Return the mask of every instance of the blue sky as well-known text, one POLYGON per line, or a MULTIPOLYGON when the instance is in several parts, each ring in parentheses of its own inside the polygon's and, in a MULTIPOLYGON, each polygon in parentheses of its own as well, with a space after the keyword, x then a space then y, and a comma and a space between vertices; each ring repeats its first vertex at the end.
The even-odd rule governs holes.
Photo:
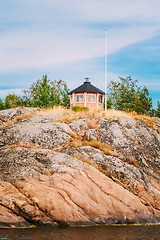
POLYGON ((120 77, 130 76, 138 81, 141 86, 147 86, 153 101, 155 108, 160 96, 160 15, 159 13, 160 5, 160 0, 83 0, 79 1, 71 0, 14 0, 0 0, 0 97, 3 98, 10 92, 20 95, 23 89, 29 88, 32 83, 41 78, 43 74, 47 74, 49 79, 53 80, 57 80, 61 79, 67 82, 68 88, 73 89, 83 82, 85 77, 89 77, 92 83, 104 91, 104 51, 105 29, 108 28, 108 81, 115 81, 120 77))

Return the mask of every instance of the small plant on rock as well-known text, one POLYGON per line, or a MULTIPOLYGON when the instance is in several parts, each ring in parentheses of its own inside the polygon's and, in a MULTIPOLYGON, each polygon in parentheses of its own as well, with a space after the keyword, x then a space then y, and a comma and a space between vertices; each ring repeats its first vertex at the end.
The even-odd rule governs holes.
POLYGON ((72 107, 72 110, 75 112, 83 111, 86 112, 90 110, 86 107, 83 107, 76 106, 72 107))

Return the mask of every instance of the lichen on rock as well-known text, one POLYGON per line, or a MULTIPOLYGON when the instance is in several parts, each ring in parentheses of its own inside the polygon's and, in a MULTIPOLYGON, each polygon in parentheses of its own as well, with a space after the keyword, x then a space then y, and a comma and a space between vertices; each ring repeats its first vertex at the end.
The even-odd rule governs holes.
MULTIPOLYGON (((52 115, 45 115, 41 116, 31 116, 28 118, 22 119, 9 126, 2 126, 0 129, 0 227, 13 226, 21 226, 46 224, 50 224, 54 226, 63 225, 116 223, 130 223, 153 222, 160 221, 160 170, 159 166, 160 156, 160 139, 158 131, 146 126, 142 121, 126 118, 96 119, 96 125, 88 123, 95 118, 87 118, 70 121, 69 123, 55 122, 58 116, 52 115), (96 146, 111 146, 110 150, 106 153, 103 148, 97 149, 95 144, 89 144, 92 140, 100 142, 96 146), (74 138, 82 144, 78 147, 72 146, 70 140, 74 141, 74 138)), ((17 109, 1 111, 0 116, 7 121, 9 114, 16 116, 22 113, 17 109)), ((159 119, 156 119, 155 123, 158 129, 159 119)))

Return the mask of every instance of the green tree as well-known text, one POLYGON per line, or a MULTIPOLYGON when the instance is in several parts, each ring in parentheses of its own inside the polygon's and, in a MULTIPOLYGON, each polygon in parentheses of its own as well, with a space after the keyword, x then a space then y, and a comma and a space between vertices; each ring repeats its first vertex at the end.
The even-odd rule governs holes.
POLYGON ((69 92, 69 90, 66 83, 63 84, 63 89, 61 91, 62 101, 62 105, 67 108, 71 107, 70 106, 70 99, 68 94, 69 92))
POLYGON ((15 108, 13 107, 23 106, 23 102, 21 98, 18 96, 14 94, 10 94, 6 96, 4 103, 4 108, 8 109, 9 108, 15 108))
POLYGON ((112 107, 118 110, 127 111, 134 111, 138 113, 147 114, 151 113, 152 107, 152 100, 153 99, 149 98, 149 93, 147 88, 145 86, 142 90, 137 84, 138 80, 134 80, 130 77, 122 78, 120 77, 118 82, 111 81, 110 85, 109 86, 109 96, 111 99, 112 103, 112 107))
POLYGON ((51 87, 55 95, 55 105, 61 105, 67 108, 71 107, 70 106, 70 101, 68 93, 69 93, 69 90, 66 83, 64 81, 60 80, 59 81, 55 80, 51 82, 51 87))
POLYGON ((23 96, 21 100, 23 104, 23 106, 28 107, 34 107, 33 104, 33 102, 31 98, 25 95, 26 96, 23 96))
MULTIPOLYGON (((112 109, 113 107, 113 102, 111 96, 108 96, 107 99, 107 109, 112 109)), ((103 109, 105 109, 105 98, 104 96, 103 109)))
POLYGON ((4 104, 1 98, 0 99, 0 110, 4 110, 5 108, 4 104))
POLYGON ((143 114, 146 114, 151 112, 152 108, 152 100, 153 99, 149 98, 149 93, 147 88, 145 86, 141 91, 139 88, 138 94, 139 100, 138 98, 139 102, 136 105, 135 111, 139 112, 143 114), (139 107, 140 105, 140 109, 139 107))
POLYGON ((46 108, 50 106, 50 80, 47 79, 47 75, 43 75, 41 80, 39 80, 35 83, 32 84, 30 90, 25 91, 25 93, 28 93, 31 100, 34 107, 42 107, 46 108))
POLYGON ((56 97, 54 92, 52 88, 51 90, 50 97, 50 106, 53 108, 56 104, 56 97))
POLYGON ((45 75, 41 77, 43 78, 32 84, 30 89, 29 90, 25 90, 24 92, 26 96, 27 101, 26 101, 29 106, 31 106, 45 108, 61 105, 67 107, 68 107, 69 103, 69 99, 68 94, 69 91, 65 82, 61 80, 57 81, 49 81, 51 80, 47 79, 47 75, 45 75), (30 99, 30 101, 27 100, 30 99))
POLYGON ((158 104, 156 112, 156 117, 160 118, 160 101, 158 101, 158 104))

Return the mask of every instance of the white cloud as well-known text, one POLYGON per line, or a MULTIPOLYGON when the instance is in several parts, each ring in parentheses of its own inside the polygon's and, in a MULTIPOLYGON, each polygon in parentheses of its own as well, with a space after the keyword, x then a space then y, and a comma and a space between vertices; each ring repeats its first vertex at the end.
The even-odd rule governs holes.
POLYGON ((71 0, 58 0, 60 1, 52 0, 27 0, 16 0, 13 2, 12 0, 8 0, 6 9, 10 11, 4 12, 3 6, 1 9, 1 16, 13 17, 19 19, 20 21, 26 19, 28 20, 43 19, 43 20, 48 18, 51 20, 50 14, 52 13, 53 17, 59 17, 67 20, 86 21, 98 22, 107 21, 113 22, 118 21, 147 21, 156 21, 160 20, 159 10, 160 6, 159 0, 120 0, 83 0, 79 1, 71 0), (17 11, 11 11, 12 9, 17 11))
MULTIPOLYGON (((96 36, 96 30, 92 30, 79 29, 79 31, 72 29, 72 34, 69 34, 57 31, 43 31, 39 32, 33 31, 18 31, 1 35, 0 40, 0 71, 3 72, 10 70, 11 71, 19 69, 36 68, 40 68, 44 66, 50 66, 61 63, 68 62, 90 58, 94 58, 99 57, 104 55, 104 37, 99 37, 93 36, 93 31, 96 36)), ((141 25, 143 26, 132 26, 132 28, 127 27, 118 29, 111 29, 108 33, 108 53, 110 54, 115 52, 119 50, 120 48, 145 40, 154 36, 157 30, 157 25, 150 29, 148 27, 141 25)))
MULTIPOLYGON (((76 2, 72 0, 73 7, 74 11, 76 11, 80 14, 76 15, 79 17, 83 15, 83 19, 97 22, 100 21, 108 21, 112 22, 121 21, 135 21, 133 22, 141 21, 145 21, 149 22, 152 21, 156 21, 156 22, 160 20, 159 11, 160 4, 159 0, 133 0, 135 1, 129 0, 99 0, 101 1, 93 0, 88 0, 84 1, 76 2)), ((66 1, 70 3, 70 0, 66 1)))
POLYGON ((45 67, 50 67, 57 64, 71 62, 84 59, 100 57, 104 55, 104 26, 108 27, 108 52, 111 54, 128 45, 140 42, 153 37, 160 31, 160 19, 159 10, 160 4, 159 0, 120 0, 84 0, 80 1, 68 0, 46 0, 45 2, 41 0, 15 0, 11 5, 12 9, 8 7, 9 11, 5 8, 6 12, 2 7, 0 13, 0 21, 3 25, 3 21, 9 23, 13 22, 14 28, 7 31, 0 32, 0 72, 24 70, 22 69, 39 69, 45 67), (22 26, 16 23, 23 22, 22 26), (101 24, 97 28, 96 24, 101 24))
POLYGON ((25 89, 21 89, 15 88, 17 89, 10 89, 0 90, 0 98, 2 99, 6 97, 7 95, 12 94, 16 94, 16 95, 20 96, 24 95, 23 90, 25 89))

